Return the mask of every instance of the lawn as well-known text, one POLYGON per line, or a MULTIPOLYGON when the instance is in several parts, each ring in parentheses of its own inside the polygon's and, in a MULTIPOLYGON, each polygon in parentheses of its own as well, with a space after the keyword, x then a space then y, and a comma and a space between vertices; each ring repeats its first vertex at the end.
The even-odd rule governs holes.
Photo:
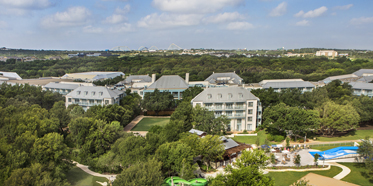
POLYGON ((85 172, 79 168, 77 167, 73 167, 67 174, 67 179, 69 183, 73 186, 102 186, 95 181, 103 182, 107 182, 109 180, 103 177, 96 177, 89 174, 85 172))
MULTIPOLYGON (((257 136, 236 136, 233 138, 232 139, 238 142, 249 144, 254 144, 256 143, 256 139, 259 138, 260 144, 261 145, 263 145, 265 143, 265 139, 266 139, 268 134, 263 130, 261 131, 259 131, 257 136)), ((271 144, 278 144, 275 142, 271 142, 271 144)))
POLYGON ((351 173, 342 179, 344 181, 345 181, 359 185, 364 186, 373 185, 373 180, 371 181, 368 180, 367 177, 365 177, 364 173, 366 169, 365 170, 365 165, 362 163, 339 163, 351 169, 351 173))
POLYGON ((275 179, 275 186, 288 186, 292 184, 303 177, 309 173, 313 173, 328 177, 333 177, 340 173, 342 170, 342 168, 334 166, 333 165, 330 169, 330 170, 321 171, 317 171, 297 172, 293 171, 281 172, 269 172, 268 175, 275 179))
POLYGON ((151 127, 156 125, 163 126, 167 124, 170 120, 170 118, 144 118, 130 131, 148 131, 151 127))
POLYGON ((317 137, 318 139, 318 141, 335 141, 352 140, 356 140, 363 139, 367 136, 371 136, 372 138, 373 130, 355 130, 357 131, 352 131, 343 136, 339 137, 317 137))
POLYGON ((313 149, 323 151, 331 149, 338 147, 345 146, 352 146, 355 144, 351 143, 345 143, 347 144, 341 143, 343 144, 331 145, 332 146, 324 145, 326 146, 318 145, 319 146, 314 145, 309 148, 313 149))

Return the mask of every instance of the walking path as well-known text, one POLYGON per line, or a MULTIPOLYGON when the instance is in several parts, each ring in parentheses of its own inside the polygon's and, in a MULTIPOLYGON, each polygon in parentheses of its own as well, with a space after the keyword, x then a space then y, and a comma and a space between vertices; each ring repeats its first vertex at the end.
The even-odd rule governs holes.
POLYGON ((332 178, 340 180, 349 174, 352 171, 349 168, 343 165, 339 164, 335 162, 328 162, 328 164, 340 167, 341 169, 342 167, 342 172, 332 178))
POLYGON ((140 115, 138 116, 127 125, 124 127, 124 131, 126 132, 130 132, 132 129, 132 128, 136 126, 138 122, 139 122, 145 117, 142 115, 140 115))
POLYGON ((73 163, 76 163, 76 166, 81 169, 85 172, 93 176, 102 177, 104 177, 108 179, 109 180, 113 180, 111 181, 115 180, 117 175, 115 174, 102 174, 94 172, 88 169, 88 166, 80 164, 77 162, 73 161, 73 163))

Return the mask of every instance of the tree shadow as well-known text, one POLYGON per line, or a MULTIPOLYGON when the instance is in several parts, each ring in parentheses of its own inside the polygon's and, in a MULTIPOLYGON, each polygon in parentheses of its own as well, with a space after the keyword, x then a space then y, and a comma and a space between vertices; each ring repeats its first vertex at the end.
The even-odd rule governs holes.
MULTIPOLYGON (((368 180, 369 180, 370 183, 373 183, 373 178, 371 178, 369 174, 367 172, 367 170, 363 172, 360 171, 361 176, 362 176, 368 180)), ((353 166, 359 169, 366 169, 365 164, 363 163, 359 163, 354 165, 353 166)))

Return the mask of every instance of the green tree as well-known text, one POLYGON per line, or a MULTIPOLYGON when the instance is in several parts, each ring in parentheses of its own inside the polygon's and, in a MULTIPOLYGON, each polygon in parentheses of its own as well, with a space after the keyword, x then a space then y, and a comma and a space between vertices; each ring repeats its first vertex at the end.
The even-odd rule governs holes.
POLYGON ((189 102, 200 93, 204 90, 200 87, 194 86, 195 87, 191 87, 183 91, 183 101, 191 103, 189 102))
POLYGON ((157 89, 155 89, 154 92, 149 93, 145 93, 144 97, 141 103, 142 107, 147 110, 154 111, 155 111, 158 116, 158 114, 159 112, 172 107, 174 102, 174 98, 171 93, 170 93, 167 91, 161 92, 157 89))
POLYGON ((201 106, 197 105, 198 106, 194 107, 192 112, 193 116, 193 122, 194 128, 205 132, 209 134, 219 135, 223 134, 226 130, 228 123, 229 125, 230 120, 225 116, 220 116, 217 118, 215 118, 214 113, 201 106))
POLYGON ((366 136, 364 140, 363 141, 359 143, 359 147, 357 151, 357 153, 361 155, 363 157, 367 157, 372 154, 373 154, 373 146, 370 140, 370 136, 366 136))
POLYGON ((173 121, 180 120, 178 121, 183 121, 184 124, 183 129, 184 132, 188 131, 193 128, 193 107, 191 103, 186 101, 182 101, 175 110, 171 116, 170 120, 173 121))
POLYGON ((301 162, 301 156, 298 154, 297 154, 294 159, 294 163, 299 166, 300 166, 301 162))
POLYGON ((252 151, 243 151, 241 157, 237 159, 236 167, 234 168, 229 164, 225 170, 225 174, 218 174, 215 178, 211 180, 210 185, 214 186, 217 185, 222 185, 233 186, 240 185, 269 186, 274 185, 274 180, 268 176, 264 175, 260 169, 266 167, 266 162, 269 158, 265 155, 263 151, 257 150, 252 151))
POLYGON ((50 110, 49 112, 50 112, 51 117, 56 118, 58 119, 59 123, 59 128, 62 132, 63 130, 63 128, 67 127, 67 126, 70 121, 70 117, 68 112, 63 101, 58 101, 60 102, 56 102, 50 110))
POLYGON ((315 155, 314 153, 314 162, 316 166, 318 165, 318 161, 320 156, 318 156, 320 155, 316 153, 315 155))
POLYGON ((225 151, 224 149, 224 145, 222 143, 221 137, 219 136, 206 135, 204 138, 200 138, 197 150, 197 154, 203 156, 203 162, 204 160, 207 164, 209 168, 211 161, 221 160, 224 157, 222 157, 225 151))
POLYGON ((324 104, 319 110, 321 120, 320 129, 320 130, 324 136, 326 132, 327 133, 333 136, 336 131, 344 132, 345 131, 356 129, 360 120, 360 117, 353 106, 349 104, 345 105, 340 105, 330 101, 325 103, 324 104))
POLYGON ((325 86, 327 90, 328 94, 328 97, 333 100, 336 100, 341 98, 345 96, 351 96, 352 94, 352 86, 347 83, 343 83, 339 80, 335 80, 329 83, 325 86))
POLYGON ((162 163, 153 158, 145 162, 138 162, 128 168, 124 169, 122 173, 116 177, 116 179, 113 184, 115 186, 129 186, 150 185, 161 185, 163 181, 163 177, 161 171, 162 163))

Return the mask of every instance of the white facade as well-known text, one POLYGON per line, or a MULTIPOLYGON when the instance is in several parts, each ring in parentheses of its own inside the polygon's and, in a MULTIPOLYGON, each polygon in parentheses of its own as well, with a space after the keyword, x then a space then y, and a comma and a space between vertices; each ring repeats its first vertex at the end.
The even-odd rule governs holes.
POLYGON ((333 58, 337 56, 338 56, 338 52, 337 52, 333 50, 321 50, 316 52, 316 56, 322 56, 333 57, 333 58))
POLYGON ((198 95, 191 101, 193 106, 194 107, 198 105, 206 108, 211 111, 213 111, 216 117, 223 115, 225 115, 231 120, 227 131, 237 132, 245 130, 250 131, 255 131, 257 126, 261 125, 262 119, 262 107, 259 99, 249 92, 250 91, 241 87, 220 87, 218 88, 208 88, 198 95))

